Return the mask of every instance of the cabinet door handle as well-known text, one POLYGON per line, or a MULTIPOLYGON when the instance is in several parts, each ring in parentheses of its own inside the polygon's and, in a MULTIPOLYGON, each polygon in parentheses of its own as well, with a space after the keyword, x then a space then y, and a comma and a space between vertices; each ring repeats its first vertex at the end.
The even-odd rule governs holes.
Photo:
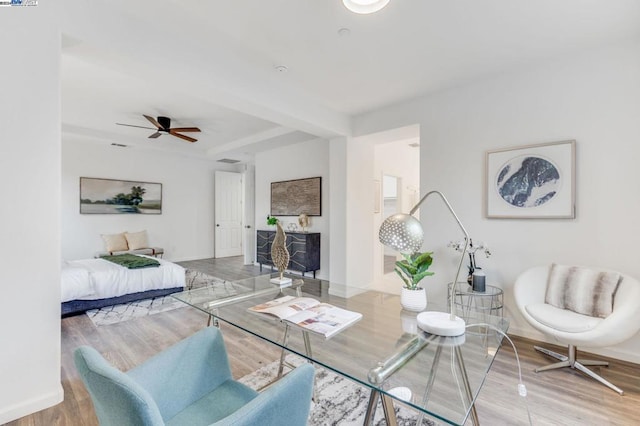
POLYGON ((216 224, 216 227, 219 227, 220 225, 221 224, 216 224))
POLYGON ((246 229, 250 229, 252 227, 250 225, 246 225, 245 227, 246 229))

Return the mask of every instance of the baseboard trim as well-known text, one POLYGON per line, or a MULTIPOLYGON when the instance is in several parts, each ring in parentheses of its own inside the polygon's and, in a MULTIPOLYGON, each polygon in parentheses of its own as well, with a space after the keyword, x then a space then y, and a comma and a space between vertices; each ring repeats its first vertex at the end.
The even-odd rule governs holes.
POLYGON ((26 400, 8 407, 3 408, 0 412, 0 424, 4 424, 45 409, 49 408, 62 402, 64 398, 64 392, 62 387, 60 384, 57 390, 48 394, 42 395, 36 398, 26 400))

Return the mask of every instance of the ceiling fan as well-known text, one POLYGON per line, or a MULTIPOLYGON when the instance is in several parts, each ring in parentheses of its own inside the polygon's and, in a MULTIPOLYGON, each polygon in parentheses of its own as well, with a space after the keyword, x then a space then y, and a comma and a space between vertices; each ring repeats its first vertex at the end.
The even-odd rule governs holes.
POLYGON ((157 119, 147 115, 143 115, 147 120, 153 124, 156 128, 128 124, 116 123, 118 125, 132 127, 143 128, 152 130, 156 130, 156 132, 150 135, 149 138, 158 138, 164 132, 185 140, 189 142, 196 142, 197 139, 184 135, 178 132, 200 132, 200 129, 196 127, 187 127, 171 128, 171 121, 170 117, 158 116, 157 119))

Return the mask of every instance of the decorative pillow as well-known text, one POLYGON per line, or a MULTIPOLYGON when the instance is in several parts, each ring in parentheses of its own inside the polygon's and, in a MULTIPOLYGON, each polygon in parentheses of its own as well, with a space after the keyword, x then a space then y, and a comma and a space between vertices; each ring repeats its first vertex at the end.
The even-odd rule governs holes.
POLYGON ((119 251, 127 251, 129 248, 125 237, 125 233, 118 234, 109 234, 105 235, 105 234, 101 235, 105 243, 106 247, 106 251, 112 252, 119 251))
POLYGON ((149 246, 148 241, 147 232, 148 231, 144 230, 139 232, 133 233, 125 233, 126 241, 127 241, 129 250, 135 250, 143 248, 148 248, 149 246))
POLYGON ((607 271, 597 271, 581 267, 552 264, 549 274, 544 302, 559 308, 594 317, 605 318, 612 312, 614 296, 621 278, 620 273, 607 271))

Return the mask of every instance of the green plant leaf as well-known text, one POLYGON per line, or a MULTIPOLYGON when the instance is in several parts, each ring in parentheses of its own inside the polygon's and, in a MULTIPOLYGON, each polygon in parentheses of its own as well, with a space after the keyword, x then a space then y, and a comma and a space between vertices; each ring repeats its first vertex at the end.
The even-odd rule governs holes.
POLYGON ((395 271, 403 280, 407 289, 414 289, 418 288, 418 284, 424 277, 434 275, 434 273, 429 271, 428 270, 433 261, 432 252, 416 253, 408 254, 402 253, 404 260, 396 261, 395 265, 396 265, 395 271))
POLYGON ((427 276, 431 276, 435 274, 434 273, 429 271, 425 271, 425 272, 420 273, 413 276, 413 283, 417 285, 421 280, 427 276))
POLYGON ((426 252, 421 254, 416 252, 417 256, 414 262, 415 264, 420 266, 425 265, 428 267, 432 264, 433 260, 432 256, 433 252, 426 252))
POLYGON ((396 268, 395 271, 401 278, 404 282, 405 283, 405 287, 410 288, 411 284, 410 283, 400 270, 396 268))
POLYGON ((408 275, 410 276, 414 275, 417 271, 415 267, 405 260, 401 261, 397 261, 395 266, 399 268, 403 271, 408 275))

